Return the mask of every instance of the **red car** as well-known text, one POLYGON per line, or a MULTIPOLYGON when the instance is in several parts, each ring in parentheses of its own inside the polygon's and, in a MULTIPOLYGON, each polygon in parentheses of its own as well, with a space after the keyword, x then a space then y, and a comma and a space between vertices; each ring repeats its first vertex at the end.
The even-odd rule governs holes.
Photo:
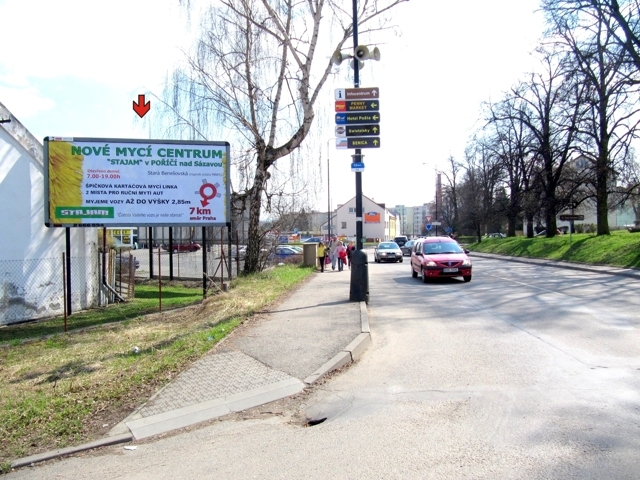
MULTIPOLYGON (((201 249, 201 245, 197 243, 184 243, 180 244, 173 244, 172 249, 173 253, 184 252, 193 252, 197 251, 201 249)), ((169 248, 168 244, 163 245, 163 249, 168 250, 169 248)))
POLYGON ((467 255, 468 251, 464 250, 457 242, 449 237, 426 237, 428 238, 418 239, 413 246, 411 253, 411 270, 413 279, 420 275, 425 284, 429 278, 462 277, 465 282, 471 281, 472 275, 472 266, 471 261, 467 255))

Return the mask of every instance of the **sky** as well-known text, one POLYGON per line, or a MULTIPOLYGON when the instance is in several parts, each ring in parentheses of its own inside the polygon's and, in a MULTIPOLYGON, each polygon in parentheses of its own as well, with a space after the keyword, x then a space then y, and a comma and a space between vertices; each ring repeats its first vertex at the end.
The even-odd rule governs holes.
MULTIPOLYGON (((363 194, 389 207, 399 205, 414 206, 429 202, 434 198, 436 170, 445 168, 449 155, 461 160, 469 138, 480 122, 481 103, 497 99, 536 65, 530 54, 537 45, 544 28, 538 0, 459 0, 452 2, 413 0, 396 8, 392 21, 403 33, 399 36, 387 36, 378 45, 382 57, 379 62, 368 61, 361 75, 361 86, 380 88, 381 149, 364 149, 363 194)), ((111 0, 105 3, 82 0, 0 0, 0 29, 3 38, 0 53, 0 101, 40 141, 46 136, 74 136, 108 138, 149 138, 148 125, 133 112, 132 103, 140 93, 161 93, 165 78, 188 49, 193 35, 176 0, 111 0)), ((330 165, 330 190, 327 194, 326 170, 312 201, 317 209, 326 210, 329 199, 333 208, 355 196, 355 175, 350 169, 352 150, 334 149, 334 115, 324 115, 315 122, 316 137, 324 139, 317 148, 330 165)), ((333 113, 334 87, 353 87, 347 61, 336 69, 336 79, 326 87, 319 100, 328 111, 333 113)))

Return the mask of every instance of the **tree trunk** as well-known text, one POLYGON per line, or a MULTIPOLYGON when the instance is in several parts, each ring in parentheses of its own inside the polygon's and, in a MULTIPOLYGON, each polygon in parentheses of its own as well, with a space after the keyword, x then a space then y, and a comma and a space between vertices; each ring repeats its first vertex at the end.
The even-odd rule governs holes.
POLYGON ((597 162, 596 199, 597 232, 597 235, 610 235, 608 220, 608 203, 607 164, 606 159, 599 158, 597 162))
POLYGON ((261 261, 260 254, 263 235, 260 231, 260 216, 262 203, 262 195, 264 191, 267 174, 263 167, 264 163, 263 159, 258 159, 258 165, 249 197, 249 216, 247 242, 244 270, 245 273, 251 273, 259 271, 261 267, 260 262, 261 261))
POLYGON ((529 238, 533 238, 534 234, 534 214, 527 211, 526 216, 526 237, 529 238))

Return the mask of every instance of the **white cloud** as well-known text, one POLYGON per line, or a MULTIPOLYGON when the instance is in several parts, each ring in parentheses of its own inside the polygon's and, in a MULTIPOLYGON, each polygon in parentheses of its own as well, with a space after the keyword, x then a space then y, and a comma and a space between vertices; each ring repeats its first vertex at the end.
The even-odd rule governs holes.
POLYGON ((54 108, 56 105, 55 100, 41 96, 37 89, 31 86, 13 87, 4 86, 0 84, 0 101, 13 113, 18 115, 21 122, 40 113, 54 108))
POLYGON ((123 85, 154 83, 181 55, 177 47, 182 45, 185 38, 183 23, 175 1, 167 0, 112 0, 105 2, 78 0, 5 0, 0 6, 0 29, 5 37, 14 39, 9 47, 6 43, 0 55, 0 66, 14 76, 48 78, 69 75, 110 84, 123 85))

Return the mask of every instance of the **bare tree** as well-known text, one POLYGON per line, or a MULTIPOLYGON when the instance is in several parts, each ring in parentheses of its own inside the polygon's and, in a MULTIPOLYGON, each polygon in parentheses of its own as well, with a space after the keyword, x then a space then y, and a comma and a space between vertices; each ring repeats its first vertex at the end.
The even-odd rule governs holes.
POLYGON ((579 82, 585 86, 579 101, 584 108, 577 126, 578 145, 581 156, 589 161, 592 173, 589 184, 593 187, 587 195, 595 200, 597 220, 597 235, 609 235, 608 214, 612 207, 624 202, 636 188, 627 173, 634 171, 634 160, 630 154, 631 141, 635 138, 640 119, 638 97, 636 68, 629 71, 626 60, 627 54, 607 26, 604 15, 590 15, 581 21, 551 12, 550 19, 553 23, 553 33, 572 55, 572 66, 579 82), (626 184, 626 195, 622 188, 622 184, 626 184))
POLYGON ((460 223, 467 229, 473 231, 480 243, 483 232, 487 233, 487 227, 495 222, 494 205, 496 190, 500 183, 501 169, 496 157, 486 147, 480 139, 476 138, 470 144, 465 153, 465 171, 458 188, 460 223))
MULTIPOLYGON (((329 57, 334 50, 342 50, 352 36, 352 11, 343 8, 341 2, 328 0, 221 0, 201 15, 201 29, 194 53, 188 56, 186 68, 175 70, 165 93, 165 103, 173 117, 172 130, 178 134, 206 139, 216 127, 227 138, 233 138, 234 167, 238 170, 239 183, 234 190, 232 203, 236 212, 249 211, 247 251, 244 270, 248 273, 260 270, 260 245, 266 233, 259 225, 274 165, 282 157, 293 156, 310 132, 315 116, 314 109, 321 91, 331 72, 332 65, 329 57), (334 43, 331 51, 323 48, 329 42, 334 43)), ((358 6, 359 31, 363 37, 383 27, 390 9, 408 0, 362 0, 358 6)), ((185 7, 192 8, 191 2, 184 0, 185 7)), ((303 157, 291 161, 304 162, 303 157)))
POLYGON ((585 20, 601 22, 608 34, 626 53, 629 59, 635 66, 635 70, 640 70, 640 0, 543 0, 542 5, 551 20, 551 24, 555 23, 554 19, 561 18, 565 19, 568 27, 573 29, 585 20))
POLYGON ((579 100, 582 96, 584 86, 577 83, 567 70, 567 56, 541 50, 543 69, 540 73, 531 73, 528 80, 513 88, 511 93, 518 106, 515 120, 522 123, 529 131, 534 142, 533 155, 535 163, 533 172, 538 178, 531 183, 539 186, 547 237, 555 236, 557 229, 556 216, 563 206, 557 195, 558 189, 564 179, 563 170, 571 158, 574 146, 577 123, 580 117, 581 107, 579 100))
MULTIPOLYGON (((532 184, 531 179, 535 165, 533 156, 534 144, 531 132, 519 118, 519 110, 524 108, 523 101, 508 95, 504 100, 487 106, 486 118, 488 122, 486 128, 491 139, 486 144, 499 159, 504 172, 505 186, 504 204, 502 208, 507 219, 507 236, 515 236, 518 220, 525 209, 525 198, 529 195, 532 184)), ((530 207, 527 211, 527 225, 532 224, 533 211, 530 207)), ((529 237, 534 234, 531 229, 529 237)))
POLYGON ((442 203, 443 218, 447 224, 451 227, 453 232, 457 232, 458 230, 459 219, 458 204, 458 178, 460 175, 463 168, 462 164, 455 160, 454 156, 450 156, 447 161, 449 165, 449 170, 445 170, 441 172, 447 182, 443 186, 443 205, 442 203))

